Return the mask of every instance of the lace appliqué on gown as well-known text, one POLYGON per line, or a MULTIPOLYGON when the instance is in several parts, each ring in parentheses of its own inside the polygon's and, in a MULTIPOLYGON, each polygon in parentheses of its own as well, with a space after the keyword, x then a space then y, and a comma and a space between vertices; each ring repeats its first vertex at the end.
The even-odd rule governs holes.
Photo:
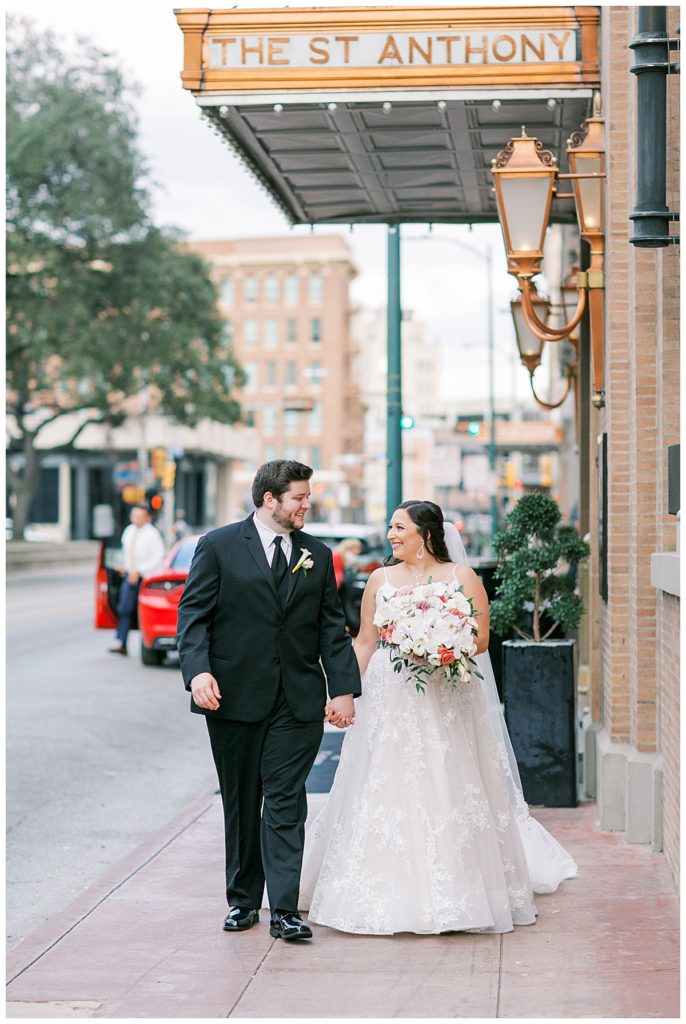
POLYGON ((346 931, 366 934, 429 933, 462 930, 506 932, 516 924, 533 924, 536 913, 528 867, 517 818, 508 793, 506 771, 496 745, 483 696, 476 676, 456 692, 444 687, 439 676, 421 695, 406 671, 395 673, 388 649, 379 649, 372 655, 363 682, 363 695, 357 702, 355 723, 346 734, 334 783, 326 805, 307 833, 300 902, 312 921, 346 931))

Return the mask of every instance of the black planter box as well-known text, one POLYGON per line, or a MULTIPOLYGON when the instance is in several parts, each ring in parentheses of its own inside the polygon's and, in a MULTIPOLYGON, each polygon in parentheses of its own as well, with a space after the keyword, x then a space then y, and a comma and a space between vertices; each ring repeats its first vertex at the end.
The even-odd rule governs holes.
POLYGON ((504 713, 521 777, 524 795, 528 803, 553 807, 572 807, 577 806, 575 700, 575 640, 551 639, 538 643, 520 640, 509 640, 502 643, 504 713))

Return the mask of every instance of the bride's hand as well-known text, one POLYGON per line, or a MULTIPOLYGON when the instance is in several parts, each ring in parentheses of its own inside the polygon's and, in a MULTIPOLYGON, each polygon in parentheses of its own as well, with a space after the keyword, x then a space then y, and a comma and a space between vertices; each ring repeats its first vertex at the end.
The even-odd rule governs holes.
POLYGON ((344 695, 332 699, 325 707, 325 720, 339 728, 345 728, 351 725, 354 720, 355 712, 353 697, 350 695, 344 695))

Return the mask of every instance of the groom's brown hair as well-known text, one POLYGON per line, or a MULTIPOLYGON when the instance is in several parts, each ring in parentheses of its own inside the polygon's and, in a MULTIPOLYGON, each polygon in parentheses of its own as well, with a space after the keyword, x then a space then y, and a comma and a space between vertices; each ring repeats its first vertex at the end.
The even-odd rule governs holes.
POLYGON ((279 459, 268 462, 259 467, 252 485, 252 496, 255 507, 260 508, 264 502, 264 494, 269 492, 279 501, 292 482, 308 481, 312 477, 313 469, 305 464, 292 460, 279 459))

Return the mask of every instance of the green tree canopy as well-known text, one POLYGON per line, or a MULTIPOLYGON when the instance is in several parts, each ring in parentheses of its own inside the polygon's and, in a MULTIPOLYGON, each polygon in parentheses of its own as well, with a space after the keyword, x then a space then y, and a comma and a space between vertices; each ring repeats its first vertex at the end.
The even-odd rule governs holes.
POLYGON ((38 32, 25 19, 9 19, 7 47, 7 410, 16 435, 11 450, 24 452, 23 472, 8 467, 8 482, 16 498, 14 535, 21 535, 39 476, 41 452, 35 444, 46 424, 68 414, 82 413, 78 433, 89 422, 123 422, 126 400, 149 386, 158 412, 192 427, 203 417, 230 424, 241 417, 235 392, 245 381, 225 339, 207 264, 180 244, 180 233, 154 226, 150 212, 149 176, 138 146, 134 96, 111 57, 82 38, 75 52, 63 50, 52 35, 38 32))

